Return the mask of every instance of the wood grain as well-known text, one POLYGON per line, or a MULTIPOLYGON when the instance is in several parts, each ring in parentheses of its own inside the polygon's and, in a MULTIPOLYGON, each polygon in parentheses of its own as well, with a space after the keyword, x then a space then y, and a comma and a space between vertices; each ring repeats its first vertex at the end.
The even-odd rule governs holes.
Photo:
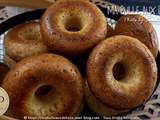
POLYGON ((52 3, 53 5, 54 0, 0 0, 0 6, 13 6, 26 8, 35 9, 41 9, 49 7, 52 3))

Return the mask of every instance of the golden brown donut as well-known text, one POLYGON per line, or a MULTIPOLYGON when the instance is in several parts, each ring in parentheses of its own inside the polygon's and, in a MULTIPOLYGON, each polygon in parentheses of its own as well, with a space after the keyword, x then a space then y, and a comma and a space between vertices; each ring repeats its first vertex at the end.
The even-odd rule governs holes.
POLYGON ((86 0, 59 0, 49 7, 44 13, 41 18, 40 26, 42 35, 44 38, 45 42, 50 49, 59 54, 61 54, 67 56, 71 56, 75 55, 84 54, 87 52, 91 51, 93 47, 99 43, 101 41, 105 39, 107 32, 107 24, 106 19, 104 15, 98 7, 92 3, 86 0))
POLYGON ((8 94, 10 99, 10 105, 8 110, 6 114, 15 118, 21 119, 25 116, 41 116, 45 117, 50 116, 54 117, 67 116, 74 116, 78 114, 81 109, 82 105, 84 92, 83 83, 81 75, 76 67, 70 61, 63 57, 59 55, 48 53, 44 53, 42 54, 36 55, 25 58, 16 64, 14 68, 10 70, 6 77, 2 86, 8 94))
POLYGON ((9 69, 5 64, 0 62, 0 87, 1 87, 3 80, 7 73, 8 73, 9 69))
POLYGON ((116 115, 127 112, 129 110, 118 110, 110 108, 107 106, 101 103, 92 93, 89 87, 88 88, 88 84, 86 81, 85 88, 85 98, 89 107, 96 113, 101 116, 109 116, 116 115))
POLYGON ((17 61, 18 61, 24 58, 38 53, 42 53, 49 52, 49 50, 42 40, 42 37, 40 31, 40 27, 39 22, 30 22, 26 23, 23 23, 18 25, 14 27, 5 35, 4 40, 4 47, 6 51, 7 54, 13 59, 17 61))
POLYGON ((108 23, 107 25, 107 34, 106 38, 107 38, 111 37, 115 35, 115 31, 108 23))
POLYGON ((87 60, 86 77, 87 81, 90 88, 95 97, 101 102, 105 105, 111 108, 116 109, 131 109, 136 107, 146 102, 151 95, 155 87, 157 80, 157 69, 156 62, 152 54, 148 48, 145 45, 135 38, 127 36, 122 35, 118 35, 118 36, 111 37, 103 41, 96 46, 90 55, 88 61, 87 60), (117 80, 113 74, 113 72, 114 66, 117 64, 121 64, 121 65, 124 69, 124 76, 117 80))
POLYGON ((14 67, 16 64, 18 62, 9 57, 7 53, 5 53, 4 58, 4 62, 10 69, 14 67))
POLYGON ((125 15, 123 16, 118 20, 116 24, 115 31, 116 35, 124 35, 131 36, 138 39, 139 40, 143 43, 148 47, 155 58, 156 58, 156 57, 158 53, 158 38, 155 30, 151 23, 144 17, 140 15, 136 14, 134 15, 125 15))

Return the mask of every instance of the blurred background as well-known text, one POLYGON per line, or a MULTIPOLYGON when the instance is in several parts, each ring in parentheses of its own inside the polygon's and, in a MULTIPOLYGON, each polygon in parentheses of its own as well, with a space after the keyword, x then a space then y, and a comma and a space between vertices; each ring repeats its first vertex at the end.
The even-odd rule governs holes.
POLYGON ((140 11, 144 11, 144 10, 156 15, 160 15, 160 0, 106 0, 104 1, 110 2, 116 4, 120 6, 123 6, 127 9, 131 11, 135 11, 136 9, 136 8, 140 11))

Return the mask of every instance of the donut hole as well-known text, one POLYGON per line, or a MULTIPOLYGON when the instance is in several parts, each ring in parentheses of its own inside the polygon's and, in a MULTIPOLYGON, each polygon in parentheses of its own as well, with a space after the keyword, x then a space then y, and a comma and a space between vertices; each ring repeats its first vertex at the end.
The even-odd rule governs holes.
POLYGON ((125 76, 126 72, 125 68, 123 64, 119 62, 117 62, 113 67, 113 75, 116 80, 122 80, 125 76))
POLYGON ((81 20, 75 17, 73 17, 67 20, 65 25, 65 29, 68 31, 74 32, 79 31, 82 29, 82 25, 81 20))
POLYGON ((39 26, 33 26, 31 27, 31 26, 24 29, 19 33, 19 37, 25 40, 37 40, 41 39, 41 35, 39 26))
POLYGON ((85 27, 86 23, 90 21, 87 17, 84 17, 87 15, 83 15, 85 14, 81 12, 83 11, 74 10, 72 11, 67 12, 67 11, 61 14, 60 19, 60 24, 62 27, 63 28, 67 31, 72 32, 76 32, 80 31, 85 27))
POLYGON ((52 86, 50 85, 46 85, 39 87, 35 93, 36 96, 44 96, 48 94, 49 94, 52 89, 52 86))
POLYGON ((139 71, 141 71, 139 66, 136 64, 139 62, 134 62, 138 59, 132 58, 127 56, 127 57, 122 58, 121 60, 115 63, 112 69, 114 79, 118 81, 118 83, 121 83, 121 85, 126 85, 126 84, 131 87, 132 86, 140 82, 138 81, 142 78, 139 77, 141 76, 139 71))

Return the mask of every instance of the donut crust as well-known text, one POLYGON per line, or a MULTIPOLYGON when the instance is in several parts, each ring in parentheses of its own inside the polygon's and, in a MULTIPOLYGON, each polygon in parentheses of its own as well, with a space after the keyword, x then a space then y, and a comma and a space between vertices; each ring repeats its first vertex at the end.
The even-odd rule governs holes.
POLYGON ((43 36, 46 43, 51 50, 59 54, 67 56, 73 56, 90 52, 93 48, 96 45, 101 41, 105 39, 107 32, 107 23, 106 19, 104 15, 97 6, 93 4, 86 0, 59 0, 48 8, 47 9, 44 13, 41 18, 41 28, 42 36, 43 36), (68 28, 70 27, 77 27, 81 30, 75 31, 69 31, 68 28))
POLYGON ((15 118, 21 119, 25 116, 44 116, 42 117, 51 116, 55 117, 66 116, 73 116, 79 113, 79 109, 82 107, 83 101, 83 94, 84 96, 83 87, 83 83, 81 75, 78 70, 70 61, 65 58, 61 56, 49 53, 45 53, 47 54, 42 54, 29 57, 24 59, 17 63, 15 67, 11 69, 7 76, 6 75, 5 81, 2 86, 7 92, 10 98, 10 105, 8 110, 6 114, 15 118), (36 95, 36 91, 42 86, 46 86, 44 85, 49 85, 53 86, 49 93, 45 94, 46 95, 40 96, 36 95))
POLYGON ((96 113, 101 116, 109 116, 116 115, 127 112, 128 111, 130 110, 119 110, 113 109, 103 104, 94 96, 89 87, 87 82, 86 80, 85 89, 85 100, 87 101, 87 105, 96 113))
POLYGON ((98 100, 104 104, 105 105, 114 109, 131 109, 136 107, 146 102, 151 95, 155 87, 157 80, 157 68, 155 60, 149 49, 146 46, 136 39, 128 36, 118 35, 120 36, 115 36, 107 39, 98 44, 94 49, 90 55, 87 63, 86 74, 86 78, 90 88, 92 92, 98 100), (126 73, 125 71, 125 76, 120 80, 116 80, 114 76, 113 75, 113 68, 116 63, 120 63, 124 66, 126 73))
POLYGON ((10 69, 14 67, 17 63, 18 62, 9 57, 10 56, 6 53, 5 52, 4 58, 4 62, 10 69))
POLYGON ((107 25, 107 34, 106 38, 108 38, 114 36, 115 36, 115 31, 108 23, 107 25))
POLYGON ((4 39, 4 47, 6 51, 6 52, 13 60, 18 61, 26 57, 40 53, 43 53, 50 52, 50 51, 43 41, 42 39, 43 39, 41 35, 40 30, 39 22, 29 22, 27 23, 23 23, 16 26, 12 28, 9 31, 5 36, 4 39))
POLYGON ((125 35, 130 36, 136 38, 146 45, 150 50, 154 57, 155 57, 155 59, 158 54, 158 39, 157 34, 154 28, 150 22, 144 17, 140 15, 136 14, 134 15, 130 14, 132 15, 125 15, 120 18, 117 22, 115 27, 115 31, 116 35, 125 35))

